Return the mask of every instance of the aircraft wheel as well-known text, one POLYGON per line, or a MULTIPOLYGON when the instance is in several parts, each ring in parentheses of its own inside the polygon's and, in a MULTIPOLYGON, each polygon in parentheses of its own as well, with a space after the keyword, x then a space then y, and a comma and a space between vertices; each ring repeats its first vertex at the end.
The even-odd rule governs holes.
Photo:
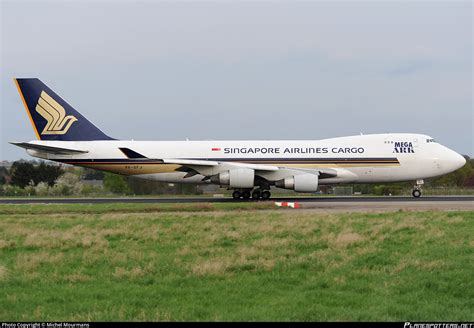
POLYGON ((235 190, 232 194, 233 199, 238 200, 240 199, 242 195, 240 191, 239 190, 235 190))
POLYGON ((414 189, 412 192, 413 197, 418 198, 420 197, 422 193, 421 190, 417 189, 414 189))
POLYGON ((243 191, 242 195, 243 199, 247 200, 250 199, 251 194, 250 191, 246 190, 244 191, 243 191))
POLYGON ((252 194, 252 199, 257 200, 259 200, 261 196, 261 191, 257 189, 253 191, 252 194))
POLYGON ((261 196, 262 198, 262 199, 266 200, 270 199, 271 196, 271 192, 267 190, 265 191, 263 191, 261 196))

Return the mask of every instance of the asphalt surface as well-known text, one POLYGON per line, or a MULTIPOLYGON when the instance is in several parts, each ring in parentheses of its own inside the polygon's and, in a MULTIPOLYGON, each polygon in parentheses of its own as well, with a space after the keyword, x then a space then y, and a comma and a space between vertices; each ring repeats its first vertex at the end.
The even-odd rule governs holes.
MULTIPOLYGON (((0 198, 0 204, 94 204, 117 203, 147 203, 151 204, 164 203, 221 203, 244 202, 250 202, 253 200, 234 200, 230 197, 184 197, 162 198, 154 198, 124 197, 122 198, 0 198)), ((427 196, 419 198, 409 197, 388 196, 384 197, 316 197, 276 197, 269 200, 279 202, 283 201, 288 202, 313 203, 381 203, 404 202, 404 203, 427 202, 466 202, 474 205, 474 196, 427 196)))

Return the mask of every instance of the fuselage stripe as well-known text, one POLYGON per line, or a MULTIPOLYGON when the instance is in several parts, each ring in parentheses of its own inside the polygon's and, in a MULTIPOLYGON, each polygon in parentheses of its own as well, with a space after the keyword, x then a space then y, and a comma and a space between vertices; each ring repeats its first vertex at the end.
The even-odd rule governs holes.
MULTIPOLYGON (((188 160, 208 160, 224 162, 236 162, 258 164, 256 163, 273 164, 400 164, 398 158, 299 158, 301 159, 293 158, 274 158, 272 159, 258 158, 193 158, 188 160)), ((114 159, 69 159, 59 160, 58 161, 69 164, 87 165, 102 164, 118 164, 116 165, 124 164, 147 165, 165 164, 161 161, 153 160, 114 159)))

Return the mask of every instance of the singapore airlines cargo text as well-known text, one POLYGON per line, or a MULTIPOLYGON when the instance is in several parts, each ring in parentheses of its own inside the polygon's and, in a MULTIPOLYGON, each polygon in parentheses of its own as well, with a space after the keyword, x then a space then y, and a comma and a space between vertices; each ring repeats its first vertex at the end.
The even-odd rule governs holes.
POLYGON ((224 148, 223 150, 225 154, 290 154, 326 154, 330 152, 336 154, 361 154, 365 152, 365 149, 361 147, 345 147, 347 148, 334 147, 330 149, 325 147, 321 148, 307 147, 289 147, 285 148, 275 147, 265 147, 261 148, 257 147, 247 148, 224 148))

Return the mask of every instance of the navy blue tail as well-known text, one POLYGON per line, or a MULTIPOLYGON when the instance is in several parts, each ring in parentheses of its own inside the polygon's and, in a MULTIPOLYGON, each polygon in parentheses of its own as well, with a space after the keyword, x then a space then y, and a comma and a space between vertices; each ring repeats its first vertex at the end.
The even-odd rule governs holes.
POLYGON ((38 79, 34 78, 22 79, 20 78, 15 80, 21 97, 23 101, 38 139, 43 140, 80 141, 105 140, 115 140, 105 134, 83 116, 42 82, 38 79))

